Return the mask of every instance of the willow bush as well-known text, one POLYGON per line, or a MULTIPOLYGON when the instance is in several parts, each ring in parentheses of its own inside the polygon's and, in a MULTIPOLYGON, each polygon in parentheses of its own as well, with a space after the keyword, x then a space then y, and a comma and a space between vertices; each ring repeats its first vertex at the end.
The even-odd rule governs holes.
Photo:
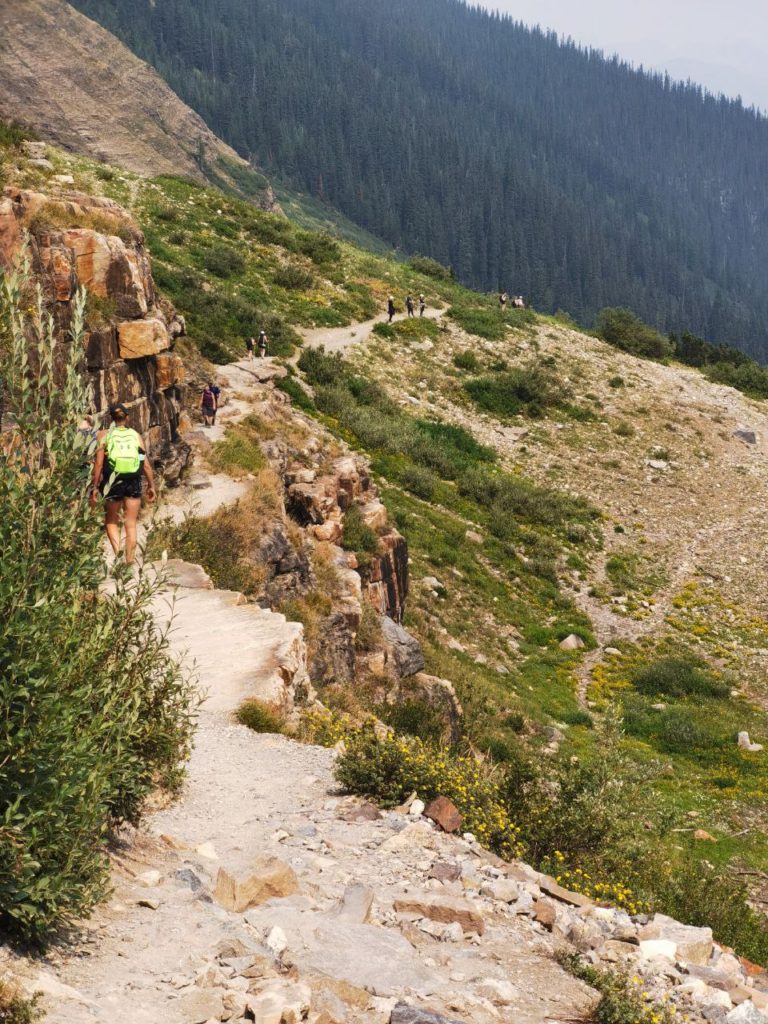
POLYGON ((22 271, 0 278, 0 337, 2 429, 0 441, 0 928, 17 939, 38 944, 71 919, 85 914, 104 894, 108 878, 106 851, 111 827, 138 820, 145 797, 156 785, 178 786, 193 727, 193 685, 169 652, 167 631, 155 624, 151 604, 159 583, 141 572, 136 579, 119 559, 108 578, 102 555, 101 514, 88 509, 87 490, 93 443, 77 429, 89 406, 89 392, 81 370, 84 293, 76 301, 70 340, 59 339, 39 293, 35 297, 22 271))

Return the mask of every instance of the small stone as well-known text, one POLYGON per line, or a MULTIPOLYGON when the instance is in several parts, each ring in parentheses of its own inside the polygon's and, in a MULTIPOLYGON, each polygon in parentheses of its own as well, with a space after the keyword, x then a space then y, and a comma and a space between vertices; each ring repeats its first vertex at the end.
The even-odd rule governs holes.
POLYGON ((196 872, 190 868, 177 869, 174 876, 176 880, 190 888, 192 892, 197 892, 203 888, 203 882, 196 872))
POLYGON ((645 959, 652 959, 659 957, 674 961, 677 954, 677 947, 674 941, 663 939, 647 939, 640 941, 639 945, 640 955, 645 959))
POLYGON ((517 884, 511 879, 502 878, 494 881, 490 887, 493 899, 507 904, 512 903, 517 901, 520 895, 520 890, 517 884))
POLYGON ((154 911, 158 910, 161 905, 161 902, 158 898, 149 896, 138 898, 137 905, 154 911))
POLYGON ((210 842, 206 842, 196 847, 195 852, 200 856, 206 859, 213 860, 218 860, 218 855, 212 843, 210 842))
POLYGON ((458 922, 466 933, 475 933, 482 935, 485 929, 484 919, 474 905, 467 900, 448 896, 414 894, 395 900, 394 908, 397 913, 413 914, 446 924, 458 922))
POLYGON ((425 803, 419 799, 415 799, 411 804, 408 810, 409 815, 416 818, 421 817, 425 810, 425 803))
POLYGON ((355 884, 347 887, 341 901, 331 913, 339 917, 357 924, 363 924, 369 921, 374 898, 374 894, 372 889, 362 884, 355 884))
POLYGON ((181 996, 179 1001, 181 1010, 187 1024, 204 1024, 211 1019, 219 1021, 224 1011, 223 997, 219 994, 214 992, 202 990, 196 990, 181 996))
POLYGON ((555 924, 557 919, 557 911, 555 906, 551 901, 544 899, 539 899, 533 903, 533 915, 536 921, 548 930, 551 931, 555 924))
POLYGON ((265 940, 265 945, 275 957, 280 957, 287 947, 287 939, 283 930, 278 926, 274 926, 267 934, 265 940))
POLYGON ((451 833, 458 832, 464 819, 454 804, 447 797, 439 796, 424 809, 424 816, 437 823, 444 832, 451 833))
POLYGON ((159 884, 161 877, 160 871, 155 870, 148 870, 136 876, 136 881, 140 884, 146 887, 155 887, 159 884))
POLYGON ((613 657, 621 655, 621 651, 614 647, 607 647, 604 649, 604 653, 609 656, 613 656, 613 657))
POLYGON ((704 829, 699 829, 694 832, 694 839, 697 841, 714 843, 718 842, 717 838, 713 836, 704 829))
POLYGON ((574 651, 583 649, 586 646, 584 640, 579 636, 575 634, 571 634, 561 641, 559 645, 560 649, 564 651, 574 651))
POLYGON ((451 864, 444 862, 436 862, 430 870, 428 877, 443 882, 448 882, 457 881, 461 875, 461 868, 456 864, 451 864))
POLYGON ((275 857, 263 857, 256 860, 247 874, 236 877, 223 868, 219 868, 213 897, 224 909, 238 913, 260 904, 273 897, 285 897, 298 892, 298 880, 294 871, 288 864, 275 857))
POLYGON ((510 981, 491 978, 480 979, 476 986, 476 991, 482 996, 487 998, 496 1005, 508 1005, 515 1002, 519 998, 520 992, 510 981))

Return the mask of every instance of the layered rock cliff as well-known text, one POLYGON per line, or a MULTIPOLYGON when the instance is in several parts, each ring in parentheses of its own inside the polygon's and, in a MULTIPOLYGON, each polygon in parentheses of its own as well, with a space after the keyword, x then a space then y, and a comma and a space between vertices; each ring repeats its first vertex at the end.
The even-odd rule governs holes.
POLYGON ((59 330, 65 333, 70 324, 75 296, 80 288, 87 288, 85 360, 92 386, 94 412, 102 422, 111 404, 120 400, 128 407, 131 425, 144 435, 154 460, 166 468, 169 481, 175 483, 188 457, 188 448, 178 434, 184 399, 184 365, 173 349, 174 340, 184 329, 184 323, 157 294, 142 234, 125 211, 111 200, 66 191, 50 195, 9 187, 0 198, 0 267, 8 267, 25 252, 59 330))

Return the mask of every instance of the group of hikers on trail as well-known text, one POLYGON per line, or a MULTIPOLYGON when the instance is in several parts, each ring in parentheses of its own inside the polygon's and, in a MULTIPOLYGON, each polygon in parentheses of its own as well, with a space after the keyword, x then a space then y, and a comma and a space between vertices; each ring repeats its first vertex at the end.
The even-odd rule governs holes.
MULTIPOLYGON (((501 311, 504 312, 509 301, 509 296, 506 291, 502 291, 499 295, 499 303, 501 311)), ((519 295, 514 297, 513 298, 511 304, 512 308, 521 309, 526 308, 523 296, 519 295)))
MULTIPOLYGON (((415 304, 412 296, 409 292, 406 297, 405 302, 406 311, 409 318, 415 317, 415 304)), ((388 299, 387 306, 388 323, 391 323, 396 313, 396 309, 394 296, 390 295, 388 299)), ((426 308, 426 302, 424 294, 419 294, 419 316, 423 318, 426 308)))
POLYGON ((254 357, 254 351, 257 347, 260 359, 267 357, 269 341, 266 332, 262 329, 260 332, 257 341, 252 335, 245 339, 247 357, 249 361, 253 361, 254 357))

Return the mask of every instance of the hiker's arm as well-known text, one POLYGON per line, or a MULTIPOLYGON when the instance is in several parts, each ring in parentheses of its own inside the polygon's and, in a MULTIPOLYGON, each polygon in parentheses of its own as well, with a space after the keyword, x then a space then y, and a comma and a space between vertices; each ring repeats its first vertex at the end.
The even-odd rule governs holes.
POLYGON ((146 452, 146 447, 142 438, 141 444, 141 448, 144 452, 143 467, 144 476, 147 478, 147 500, 150 502, 154 501, 156 494, 153 468, 146 452))
POLYGON ((103 443, 103 435, 98 437, 98 445, 94 461, 90 499, 91 504, 95 505, 103 472, 105 456, 105 449, 103 443))

